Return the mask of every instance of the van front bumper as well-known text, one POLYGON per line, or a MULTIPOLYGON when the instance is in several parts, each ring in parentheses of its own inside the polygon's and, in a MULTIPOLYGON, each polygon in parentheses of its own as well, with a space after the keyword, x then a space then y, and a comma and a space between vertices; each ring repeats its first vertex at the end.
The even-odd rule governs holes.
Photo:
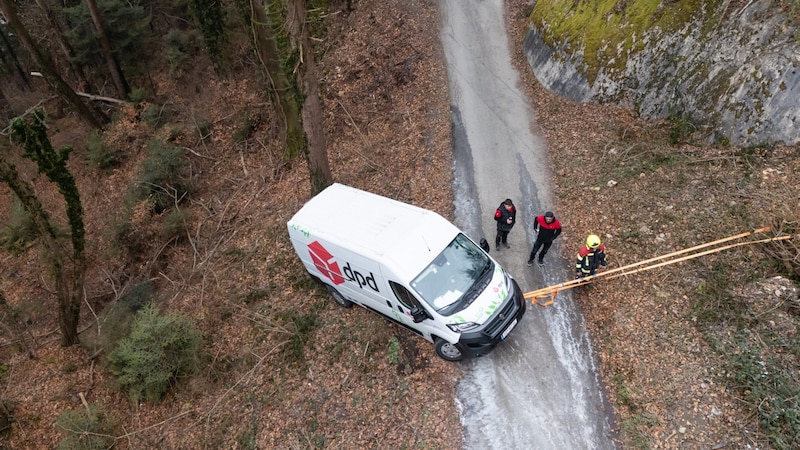
POLYGON ((505 304, 479 330, 462 333, 458 343, 460 349, 465 357, 476 357, 483 356, 489 353, 501 342, 507 338, 512 329, 518 325, 526 310, 526 305, 523 294, 516 281, 512 279, 513 291, 510 296, 511 300, 505 304))

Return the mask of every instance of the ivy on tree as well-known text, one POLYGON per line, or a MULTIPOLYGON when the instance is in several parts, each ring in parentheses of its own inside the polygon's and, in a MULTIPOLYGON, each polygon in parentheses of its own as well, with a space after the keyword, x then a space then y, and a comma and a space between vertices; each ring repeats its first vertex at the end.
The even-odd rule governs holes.
POLYGON ((69 223, 72 248, 71 255, 67 255, 58 243, 54 227, 30 183, 20 178, 15 166, 0 156, 0 181, 5 182, 19 198, 24 207, 32 216, 37 232, 51 256, 50 261, 55 282, 59 314, 59 323, 62 336, 62 345, 67 346, 78 343, 78 326, 86 265, 84 252, 85 246, 85 231, 83 221, 83 211, 76 183, 66 164, 71 148, 67 147, 57 152, 53 148, 48 136, 43 111, 36 109, 27 116, 12 119, 10 128, 12 141, 22 146, 23 151, 22 156, 34 162, 37 166, 38 172, 45 175, 50 181, 56 184, 66 203, 66 210, 69 223))

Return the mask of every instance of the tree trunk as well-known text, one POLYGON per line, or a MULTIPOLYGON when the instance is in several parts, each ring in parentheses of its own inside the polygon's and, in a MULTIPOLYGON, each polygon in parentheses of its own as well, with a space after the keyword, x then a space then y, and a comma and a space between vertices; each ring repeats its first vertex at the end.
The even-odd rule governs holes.
POLYGON ((0 36, 2 36, 2 40, 9 54, 13 60, 14 68, 15 73, 19 76, 21 80, 27 89, 30 90, 32 86, 31 85, 30 78, 26 72, 23 69, 11 42, 9 41, 8 36, 4 33, 0 33, 0 36))
POLYGON ((289 78, 281 66, 281 59, 274 35, 273 26, 267 16, 266 11, 269 2, 265 0, 250 0, 251 24, 256 52, 272 90, 274 101, 284 123, 284 141, 285 145, 284 162, 289 163, 304 152, 305 142, 300 111, 300 106, 289 78))
POLYGON ((46 248, 55 282, 55 288, 58 301, 59 325, 62 336, 62 345, 67 346, 78 344, 78 329, 85 277, 86 266, 85 251, 85 232, 80 197, 74 178, 67 168, 69 150, 65 149, 56 152, 50 142, 42 110, 33 110, 30 124, 23 117, 13 119, 11 123, 11 136, 14 141, 22 144, 24 148, 22 155, 36 163, 38 172, 45 175, 50 182, 56 184, 66 203, 66 213, 69 224, 72 250, 71 254, 60 245, 55 229, 30 182, 20 179, 16 168, 0 154, 0 181, 5 182, 16 195, 32 219, 38 236, 46 248))
POLYGON ((78 79, 82 87, 78 90, 89 91, 93 90, 85 74, 81 65, 71 62, 74 55, 74 50, 64 36, 63 30, 65 26, 53 12, 52 8, 42 0, 36 0, 37 6, 42 10, 49 22, 53 33, 63 54, 66 63, 78 79))
POLYGON ((63 266, 61 262, 65 259, 64 253, 57 243, 55 230, 50 222, 47 214, 32 188, 28 183, 20 179, 14 166, 0 159, 0 180, 6 183, 19 199, 27 212, 31 215, 37 234, 50 257, 58 305, 59 328, 61 332, 63 346, 70 346, 78 343, 78 336, 77 332, 80 308, 80 303, 75 304, 70 294, 72 290, 67 287, 63 266))
POLYGON ((226 44, 226 32, 223 6, 221 2, 217 0, 191 0, 190 2, 193 12, 204 38, 204 42, 216 72, 224 76, 229 76, 229 69, 225 63, 223 51, 226 44))
POLYGON ((123 74, 118 62, 114 56, 112 47, 104 26, 102 20, 97 4, 95 0, 86 0, 94 26, 98 34, 102 49, 108 68, 117 91, 120 98, 126 99, 130 90, 129 86, 123 74))
POLYGON ((323 119, 322 105, 320 101, 319 85, 315 59, 311 45, 309 26, 306 21, 305 0, 294 0, 290 9, 290 22, 297 26, 289 26, 295 36, 295 40, 301 63, 298 73, 298 87, 302 88, 301 96, 305 99, 302 110, 303 126, 308 143, 307 150, 308 160, 311 182, 312 194, 316 194, 331 184, 333 180, 327 156, 323 119))
POLYGON ((0 120, 2 120, 2 123, 8 123, 9 120, 16 115, 2 87, 0 85, 0 120))
POLYGON ((21 43, 26 49, 37 64, 48 85, 53 89, 66 101, 75 108, 79 115, 86 123, 95 128, 101 128, 105 120, 101 118, 99 114, 85 104, 75 92, 63 79, 57 72, 53 63, 49 56, 44 54, 34 42, 27 30, 19 20, 11 0, 0 0, 0 7, 8 24, 16 34, 21 43))

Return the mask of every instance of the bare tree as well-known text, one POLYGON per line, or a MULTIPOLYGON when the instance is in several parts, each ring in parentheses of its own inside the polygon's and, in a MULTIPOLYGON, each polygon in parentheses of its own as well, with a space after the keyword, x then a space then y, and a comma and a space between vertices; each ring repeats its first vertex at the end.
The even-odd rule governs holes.
POLYGON ((304 100, 302 111, 303 128, 307 139, 308 160, 313 194, 319 192, 331 184, 333 180, 327 156, 326 141, 324 130, 322 106, 320 99, 319 84, 316 63, 311 43, 305 0, 293 0, 287 12, 288 16, 287 24, 293 39, 293 45, 300 56, 300 69, 298 73, 298 86, 301 90, 301 96, 304 100))
POLYGON ((47 4, 45 0, 36 0, 36 3, 42 11, 50 25, 52 38, 57 42, 65 59, 65 63, 69 65, 70 68, 84 86, 84 91, 91 91, 89 82, 85 75, 82 65, 72 62, 75 53, 73 48, 64 35, 64 30, 66 27, 62 20, 54 13, 51 7, 47 4))
POLYGON ((130 89, 117 60, 113 53, 112 45, 105 29, 99 9, 95 0, 86 0, 87 5, 94 25, 98 35, 104 57, 117 91, 121 98, 127 98, 130 89))
POLYGON ((35 162, 38 170, 57 186, 65 201, 70 231, 71 252, 63 246, 57 236, 56 229, 30 182, 21 179, 15 166, 6 158, 11 149, 2 149, 6 155, 0 152, 0 182, 6 183, 20 201, 25 209, 30 215, 37 233, 49 255, 52 272, 54 278, 58 302, 59 324, 62 336, 62 345, 67 346, 78 343, 78 328, 86 268, 85 251, 85 234, 81 201, 75 180, 65 165, 71 148, 66 148, 57 152, 53 149, 47 136, 42 111, 34 110, 30 116, 30 122, 20 117, 11 121, 12 137, 24 147, 23 156, 35 162))
POLYGON ((312 193, 318 192, 332 183, 332 175, 327 156, 324 122, 316 62, 311 43, 311 35, 305 0, 289 0, 278 2, 263 0, 248 0, 248 13, 256 55, 265 73, 275 103, 285 125, 285 141, 284 162, 290 163, 300 155, 305 156, 310 170, 312 193))
POLYGON ((9 26, 16 34, 20 42, 39 66, 40 71, 50 87, 58 93, 64 100, 75 108, 81 118, 92 127, 100 128, 105 121, 96 111, 86 105, 83 101, 58 73, 53 62, 47 54, 43 52, 34 42, 27 30, 19 20, 11 0, 0 0, 0 8, 9 26))
MULTIPOLYGON (((19 77, 27 89, 31 88, 30 78, 23 69, 13 45, 6 34, 6 33, 0 31, 0 37, 8 54, 13 61, 14 71, 19 77)), ((10 62, 6 61, 4 52, 0 51, 2 55, 4 65, 10 66, 10 62)))
POLYGON ((257 57, 264 71, 270 86, 276 109, 283 121, 285 136, 284 162, 290 162, 302 153, 305 145, 305 141, 303 133, 301 112, 290 79, 281 66, 281 57, 274 31, 275 26, 266 13, 269 6, 269 0, 250 0, 250 24, 257 57))

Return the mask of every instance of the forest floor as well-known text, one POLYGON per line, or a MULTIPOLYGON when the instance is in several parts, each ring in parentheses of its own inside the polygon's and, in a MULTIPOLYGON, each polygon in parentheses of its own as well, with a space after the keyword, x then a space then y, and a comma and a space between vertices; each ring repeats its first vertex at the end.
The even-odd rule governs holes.
MULTIPOLYGON (((209 78, 207 66, 197 65, 178 76, 155 76, 158 127, 143 119, 145 108, 123 107, 106 140, 124 156, 122 164, 110 174, 86 166, 85 132, 75 120, 61 119, 52 127, 54 146, 75 145, 71 164, 83 196, 90 261, 79 347, 59 348, 54 296, 36 245, 2 256, 0 288, 25 325, 25 338, 1 330, 2 399, 14 421, 0 437, 0 448, 54 449, 67 436, 97 437, 120 448, 371 448, 461 449, 464 444, 454 397, 460 367, 437 358, 430 344, 360 308, 340 309, 306 276, 287 238, 286 222, 311 194, 305 163, 283 164, 278 129, 262 85, 241 65, 236 79, 209 78), (192 318, 205 335, 205 369, 178 382, 162 401, 133 404, 105 368, 110 337, 109 314, 137 285, 151 282, 158 307, 192 318), (183 149, 196 186, 181 207, 189 218, 184 235, 175 241, 165 233, 164 216, 143 203, 124 209, 126 191, 136 183, 149 140, 155 136, 183 149), (88 411, 89 406, 103 410, 109 426, 95 436, 67 430, 58 418, 63 411, 88 411), (121 247, 115 228, 121 220, 132 228, 121 247)), ((507 2, 510 36, 516 63, 551 155, 558 216, 565 228, 563 249, 577 248, 586 232, 602 235, 613 267, 731 235, 772 221, 787 209, 797 209, 797 148, 714 148, 688 142, 669 144, 670 123, 642 121, 623 108, 569 102, 542 89, 530 72, 521 49, 527 1, 507 2)), ((577 297, 596 350, 603 379, 621 428, 621 448, 767 448, 751 399, 736 390, 719 350, 708 345, 710 320, 697 305, 698 299, 748 306, 789 334, 796 329, 797 286, 777 274, 765 254, 748 246, 731 252, 602 283, 577 297), (743 280, 734 287, 726 284, 731 277, 743 280)), ((381 3, 358 1, 332 12, 320 66, 329 160, 336 181, 432 209, 452 220, 452 173, 449 102, 436 1, 390 0, 381 3)), ((46 205, 59 212, 58 193, 40 180, 36 183, 46 205)), ((1 189, 0 205, 11 204, 8 191, 1 189)), ((720 326, 715 337, 725 343, 727 330, 720 326)), ((13 213, 4 209, 0 218, 6 223, 13 213)))

